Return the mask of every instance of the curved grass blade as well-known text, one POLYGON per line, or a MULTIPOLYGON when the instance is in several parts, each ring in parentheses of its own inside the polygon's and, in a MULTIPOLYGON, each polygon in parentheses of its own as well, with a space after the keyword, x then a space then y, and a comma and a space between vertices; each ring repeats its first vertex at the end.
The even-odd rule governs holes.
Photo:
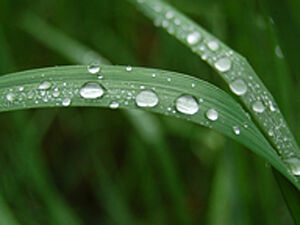
POLYGON ((147 69, 116 66, 105 66, 93 68, 82 66, 68 66, 33 70, 6 75, 0 78, 0 112, 33 108, 66 106, 84 106, 88 107, 95 106, 102 107, 134 109, 145 109, 149 111, 183 119, 214 129, 243 144, 267 160, 296 186, 300 189, 297 179, 291 174, 286 166, 257 128, 248 115, 238 103, 225 92, 208 83, 192 77, 176 73, 152 69, 147 69), (217 110, 218 114, 212 113, 211 109, 217 110), (182 98, 182 96, 192 96, 182 98))
POLYGON ((167 30, 169 34, 175 37, 197 54, 213 68, 228 84, 233 93, 240 97, 246 107, 261 128, 262 131, 294 174, 300 176, 300 150, 279 109, 273 97, 259 78, 245 58, 234 51, 194 22, 166 3, 160 0, 129 0, 134 3, 148 16, 153 19, 156 26, 160 26, 167 30))
MULTIPOLYGON (((165 143, 160 130, 158 122, 155 118, 148 113, 140 111, 126 110, 125 114, 132 123, 145 144, 150 146, 151 154, 155 157, 161 171, 161 174, 165 183, 166 191, 170 196, 176 217, 179 223, 188 224, 194 224, 194 223, 188 209, 188 206, 184 199, 185 193, 183 182, 179 179, 176 167, 170 154, 170 150, 165 143)), ((21 27, 27 32, 50 48, 61 54, 71 61, 77 64, 87 64, 91 63, 104 64, 110 64, 110 62, 102 57, 96 52, 81 44, 75 41, 58 30, 50 26, 34 14, 27 13, 21 18, 23 18, 21 27), (59 47, 52 44, 54 43, 59 43, 59 47)), ((111 210, 110 206, 107 210, 111 210)))

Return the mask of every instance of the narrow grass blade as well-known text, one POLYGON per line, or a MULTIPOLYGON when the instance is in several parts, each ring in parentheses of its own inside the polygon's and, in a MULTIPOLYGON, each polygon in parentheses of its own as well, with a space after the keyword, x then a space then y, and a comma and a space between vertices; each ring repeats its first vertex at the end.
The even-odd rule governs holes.
POLYGON ((300 174, 300 152, 297 144, 284 119, 274 99, 265 86, 258 77, 246 59, 231 49, 219 40, 210 34, 201 27, 195 23, 166 3, 160 0, 129 0, 134 3, 148 16, 153 20, 156 26, 160 26, 167 30, 171 35, 175 37, 197 54, 213 68, 228 84, 233 93, 240 97, 246 107, 261 128, 263 132, 267 137, 294 174, 300 174))
POLYGON ((0 224, 11 225, 19 225, 18 221, 16 219, 12 213, 10 208, 9 207, 5 202, 5 201, 1 195, 0 197, 0 224))
POLYGON ((117 66, 105 66, 93 68, 92 72, 89 66, 70 66, 33 70, 7 75, 0 77, 0 112, 23 109, 47 107, 92 106, 133 109, 144 109, 169 116, 185 119, 198 124, 212 128, 243 144, 266 159, 299 188, 299 184, 296 178, 291 174, 286 166, 260 132, 239 104, 223 91, 208 83, 195 78, 177 73, 157 70, 117 66), (94 75, 95 70, 100 72, 94 75))

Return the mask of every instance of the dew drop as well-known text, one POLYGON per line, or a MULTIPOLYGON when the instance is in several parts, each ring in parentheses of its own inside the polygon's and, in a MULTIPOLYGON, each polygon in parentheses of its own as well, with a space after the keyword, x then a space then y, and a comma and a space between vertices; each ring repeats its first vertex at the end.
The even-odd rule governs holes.
POLYGON ((131 70, 132 72, 132 67, 131 66, 127 66, 126 69, 126 71, 130 72, 131 70))
POLYGON ((97 64, 92 64, 88 66, 87 69, 89 73, 94 74, 98 73, 100 70, 100 66, 97 64))
POLYGON ((270 136, 274 136, 274 132, 271 128, 268 132, 269 137, 270 136))
POLYGON ((193 32, 189 34, 188 34, 186 39, 188 43, 188 44, 193 45, 194 45, 199 42, 201 38, 201 34, 199 32, 195 31, 193 32))
POLYGON ((109 106, 111 109, 117 109, 119 107, 119 103, 115 101, 112 101, 109 106))
POLYGON ((153 107, 157 105, 159 101, 157 94, 151 90, 143 90, 137 95, 135 99, 137 106, 142 107, 153 107))
POLYGON ((69 106, 70 106, 71 102, 71 99, 70 98, 66 98, 62 101, 62 105, 66 107, 69 106))
POLYGON ((184 95, 180 97, 176 100, 176 107, 177 111, 178 111, 184 114, 192 115, 198 112, 199 108, 199 104, 196 99, 192 96, 188 95, 184 95))
POLYGON ((295 157, 287 159, 285 159, 285 161, 288 165, 292 172, 295 176, 300 176, 300 159, 299 159, 295 157))
POLYGON ((44 81, 39 85, 38 89, 41 90, 45 90, 49 89, 52 85, 49 81, 44 81))
POLYGON ((24 87, 22 86, 21 86, 17 89, 21 92, 24 91, 24 87))
POLYGON ((210 121, 214 121, 218 120, 219 114, 218 116, 218 112, 214 109, 210 109, 206 112, 206 116, 210 121))
POLYGON ((8 93, 6 96, 7 100, 11 102, 13 102, 15 100, 16 96, 14 93, 8 93))
POLYGON ((238 79, 234 81, 229 85, 229 86, 232 92, 237 95, 240 96, 244 95, 247 91, 247 86, 243 80, 242 79, 238 79))
POLYGON ((264 104, 260 101, 256 101, 252 106, 252 108, 255 112, 260 113, 264 112, 265 108, 264 104))
POLYGON ((96 83, 86 83, 80 90, 80 96, 86 99, 94 99, 99 98, 104 94, 104 90, 101 86, 100 84, 96 83))
POLYGON ((214 41, 209 41, 207 44, 208 48, 213 51, 215 51, 219 49, 219 45, 218 42, 214 41))
POLYGON ((233 126, 233 131, 235 134, 236 135, 240 135, 240 131, 241 132, 239 127, 237 126, 233 126))
POLYGON ((232 66, 231 60, 229 58, 223 57, 225 58, 222 58, 217 61, 216 61, 214 65, 217 70, 221 72, 225 72, 231 69, 231 64, 232 66))

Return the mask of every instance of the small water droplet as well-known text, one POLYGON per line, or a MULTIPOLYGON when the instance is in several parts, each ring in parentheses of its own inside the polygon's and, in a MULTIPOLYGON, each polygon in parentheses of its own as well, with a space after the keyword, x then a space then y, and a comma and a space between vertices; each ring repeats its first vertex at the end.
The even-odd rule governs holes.
POLYGON ((217 70, 221 72, 225 72, 231 69, 231 64, 232 66, 231 60, 229 58, 223 57, 225 58, 222 58, 217 61, 216 61, 214 65, 217 70))
POLYGON ((86 83, 80 90, 80 96, 86 99, 94 99, 99 98, 104 94, 104 90, 101 86, 100 84, 96 83, 86 83))
POLYGON ((71 102, 71 99, 70 98, 66 98, 62 101, 62 105, 66 107, 69 106, 70 106, 71 102))
POLYGON ((229 85, 232 92, 237 95, 240 96, 244 95, 247 91, 247 86, 243 80, 242 79, 238 79, 234 81, 229 85))
POLYGON ((237 126, 233 126, 233 131, 236 135, 240 135, 240 131, 241 132, 239 127, 237 126))
POLYGON ((22 86, 21 86, 17 89, 21 92, 24 91, 24 87, 22 86))
POLYGON ((191 87, 192 86, 193 89, 196 85, 195 84, 195 83, 192 83, 191 87))
POLYGON ((172 11, 168 11, 166 14, 166 18, 169 19, 171 19, 174 15, 174 14, 172 11))
POLYGON ((199 108, 199 105, 197 101, 193 96, 188 95, 184 95, 180 97, 176 100, 176 107, 177 111, 178 111, 184 114, 192 115, 198 112, 199 108))
POLYGON ((98 73, 100 70, 100 66, 97 64, 92 64, 88 66, 87 69, 89 73, 94 74, 98 73))
POLYGON ((172 79, 171 78, 167 78, 167 81, 170 82, 171 82, 172 79))
POLYGON ((151 90, 143 90, 137 95, 135 99, 137 106, 142 107, 152 107, 156 106, 159 102, 159 100, 157 94, 151 90))
POLYGON ((131 66, 127 66, 126 69, 126 71, 130 72, 131 70, 132 72, 132 67, 131 66))
POLYGON ((188 44, 193 45, 194 45, 199 42, 201 38, 201 34, 199 32, 195 31, 193 32, 189 34, 188 34, 186 39, 188 43, 188 44))
POLYGON ((218 120, 219 114, 218 116, 218 112, 214 109, 210 109, 206 112, 206 116, 209 120, 214 121, 218 120))
POLYGON ((43 81, 38 87, 39 90, 45 90, 49 89, 52 85, 49 81, 43 81))
POLYGON ((285 159, 285 161, 288 165, 292 172, 295 176, 300 176, 300 159, 299 159, 295 157, 287 159, 285 159))
POLYGON ((97 77, 99 78, 97 79, 103 79, 103 74, 99 73, 97 77))
POLYGON ((274 136, 274 132, 271 128, 268 132, 269 137, 270 136, 274 136))
POLYGON ((209 41, 207 44, 208 48, 213 51, 215 51, 219 49, 219 45, 218 42, 214 41, 209 41))
POLYGON ((154 74, 153 72, 152 77, 155 78, 156 76, 155 72, 154 74))
POLYGON ((284 58, 284 56, 280 47, 280 46, 277 45, 275 49, 275 53, 278 58, 284 58))
POLYGON ((8 93, 6 96, 7 100, 11 102, 13 102, 15 100, 16 96, 14 93, 8 93))
POLYGON ((112 101, 109 106, 111 109, 117 109, 119 107, 119 103, 115 101, 112 101))
POLYGON ((256 101, 252 106, 252 108, 255 112, 260 113, 261 113, 265 111, 265 107, 263 103, 260 101, 256 101))

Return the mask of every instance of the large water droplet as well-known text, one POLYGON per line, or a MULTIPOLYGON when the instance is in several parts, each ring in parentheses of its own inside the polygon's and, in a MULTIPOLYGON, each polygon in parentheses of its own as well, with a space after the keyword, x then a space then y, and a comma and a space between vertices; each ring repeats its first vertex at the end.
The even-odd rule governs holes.
POLYGON ((38 88, 40 90, 45 90, 49 89, 52 85, 49 81, 45 81, 41 83, 38 88))
POLYGON ((238 79, 234 81, 229 85, 232 92, 237 95, 239 96, 244 95, 247 91, 247 86, 243 80, 242 79, 238 79))
POLYGON ((240 135, 240 131, 241 132, 239 127, 238 126, 234 126, 233 128, 233 132, 237 135, 240 135))
POLYGON ((260 101, 256 101, 252 106, 252 108, 255 112, 260 113, 261 113, 265 111, 265 107, 263 103, 260 101))
POLYGON ((199 104, 196 99, 192 96, 188 95, 184 95, 180 97, 176 100, 176 109, 180 112, 184 114, 192 115, 198 112, 199 108, 199 104))
POLYGON ((159 101, 158 97, 156 93, 150 90, 143 90, 137 95, 135 99, 136 101, 137 106, 142 107, 153 107, 157 105, 159 101))
POLYGON ((193 45, 194 45, 199 42, 201 38, 201 34, 199 32, 195 31, 193 32, 189 34, 188 34, 186 39, 188 43, 188 44, 193 45))
POLYGON ((285 161, 288 165, 294 175, 299 176, 300 176, 300 159, 299 159, 295 157, 289 159, 285 159, 285 161))
POLYGON ((80 90, 80 96, 86 99, 94 99, 99 98, 104 94, 104 90, 101 86, 100 84, 96 83, 86 83, 80 90))
POLYGON ((117 109, 119 107, 119 103, 115 101, 112 101, 109 106, 111 109, 117 109))
POLYGON ((229 58, 223 57, 225 58, 222 58, 217 61, 216 61, 214 65, 217 70, 221 72, 225 72, 231 69, 231 64, 232 66, 231 60, 229 58))
POLYGON ((209 41, 207 44, 208 48, 213 51, 214 51, 218 50, 219 46, 218 42, 214 41, 209 41))
POLYGON ((100 66, 97 64, 92 64, 87 67, 89 73, 94 74, 98 73, 100 70, 100 66))
POLYGON ((206 112, 206 116, 209 120, 214 121, 218 120, 219 116, 218 112, 214 109, 210 109, 206 112))

